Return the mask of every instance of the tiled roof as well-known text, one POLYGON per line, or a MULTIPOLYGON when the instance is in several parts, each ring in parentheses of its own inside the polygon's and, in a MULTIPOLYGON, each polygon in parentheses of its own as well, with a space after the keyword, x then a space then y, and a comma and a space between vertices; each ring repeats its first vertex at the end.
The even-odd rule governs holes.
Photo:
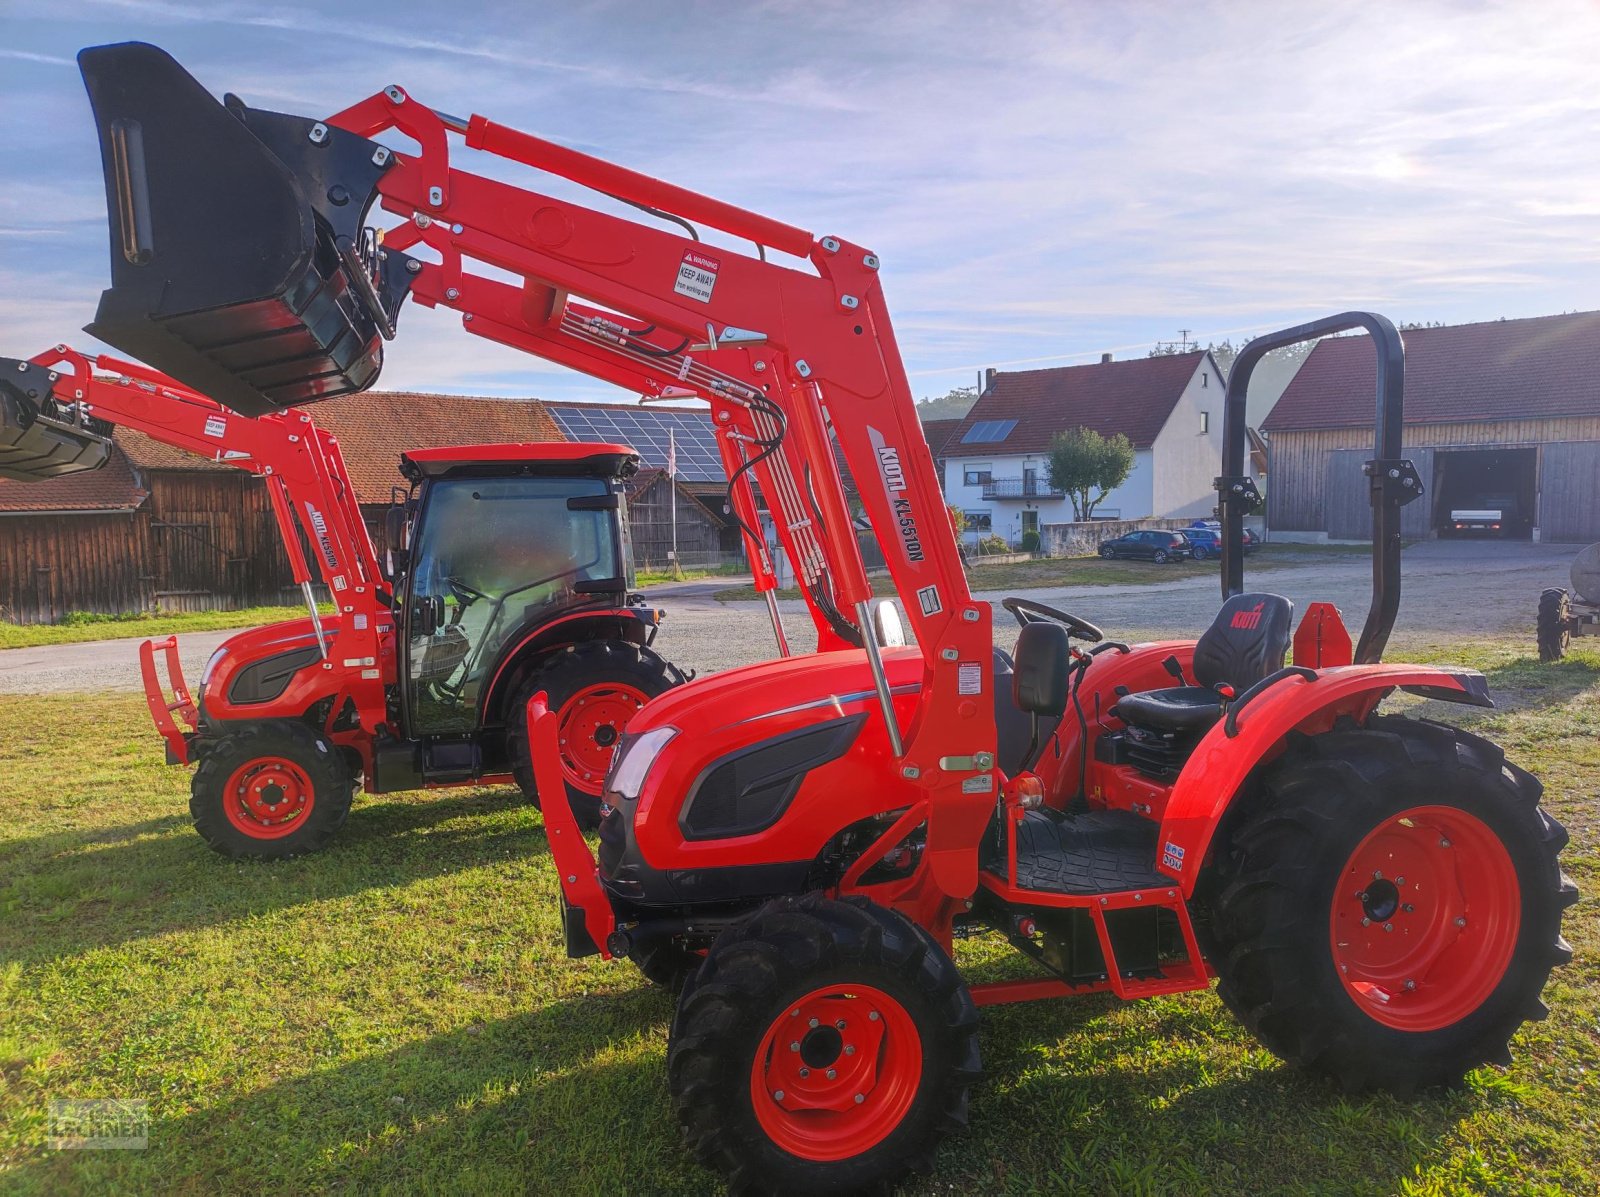
MULTIPOLYGON (((392 487, 403 483, 397 466, 402 452, 412 449, 467 444, 567 440, 538 399, 504 399, 403 392, 369 392, 320 403, 308 409, 317 425, 336 436, 360 504, 388 503, 392 487)), ((136 467, 147 470, 178 471, 231 471, 236 467, 197 456, 119 427, 114 438, 136 467)))
POLYGON ((952 433, 963 422, 961 418, 929 420, 923 421, 923 429, 930 451, 936 459, 942 456, 952 433))
MULTIPOLYGON (((1405 422, 1409 424, 1581 416, 1600 414, 1600 311, 1405 331, 1405 422)), ((1370 425, 1375 417, 1374 354, 1366 336, 1326 338, 1315 347, 1261 426, 1266 433, 1370 425)))
POLYGON ((100 469, 39 482, 25 482, 0 478, 0 512, 46 512, 61 511, 84 512, 100 511, 109 512, 132 510, 145 500, 147 492, 140 488, 124 454, 114 448, 100 469))
POLYGON ((988 387, 942 446, 945 456, 1045 452, 1056 433, 1082 426, 1108 436, 1121 432, 1138 448, 1152 445, 1206 353, 1198 352, 1017 372, 997 372, 988 387), (981 422, 995 429, 999 439, 963 440, 981 422), (1015 421, 1008 431, 1003 425, 1015 421))

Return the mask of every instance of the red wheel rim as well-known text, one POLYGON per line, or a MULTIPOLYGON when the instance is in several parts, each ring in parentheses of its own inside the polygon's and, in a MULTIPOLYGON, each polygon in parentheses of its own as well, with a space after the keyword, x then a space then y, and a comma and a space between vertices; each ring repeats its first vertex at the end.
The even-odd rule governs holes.
POLYGON ((276 756, 263 756, 249 761, 235 769, 228 779, 223 791, 223 807, 230 824, 245 835, 259 839, 276 839, 289 835, 306 821, 314 805, 314 788, 304 769, 292 760, 276 756))
POLYGON ((599 795, 617 743, 628 722, 650 697, 636 687, 615 683, 599 683, 581 689, 568 698, 559 711, 558 732, 564 781, 587 794, 599 795))
POLYGON ((902 1121, 916 1096, 923 1068, 922 1044, 914 1019, 896 999, 873 987, 839 984, 816 989, 788 1005, 765 1034, 754 1057, 750 1081, 751 1098, 759 1124, 775 1145, 792 1155, 812 1161, 835 1161, 864 1153, 886 1138, 902 1121))
POLYGON ((1516 946, 1521 914, 1520 885, 1508 851, 1491 829, 1475 816, 1448 806, 1420 806, 1398 813, 1370 832, 1355 849, 1338 880, 1330 920, 1333 957, 1345 990, 1366 1015, 1387 1026, 1414 1033, 1438 1030, 1465 1019, 1487 999, 1506 972, 1516 946))

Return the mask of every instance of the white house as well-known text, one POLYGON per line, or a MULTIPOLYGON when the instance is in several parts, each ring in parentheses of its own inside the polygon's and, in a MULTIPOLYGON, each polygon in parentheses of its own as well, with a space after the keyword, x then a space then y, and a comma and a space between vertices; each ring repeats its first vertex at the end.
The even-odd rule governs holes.
POLYGON ((1081 425, 1107 436, 1121 432, 1135 445, 1135 462, 1129 477, 1094 510, 1096 519, 1168 518, 1209 515, 1215 504, 1214 479, 1220 472, 1225 381, 1209 351, 1116 361, 1107 353, 1098 364, 1014 372, 988 371, 983 394, 942 445, 946 500, 963 510, 968 541, 996 533, 1012 543, 1042 524, 1072 522, 1072 503, 1049 482, 1048 449, 1055 434, 1081 425))

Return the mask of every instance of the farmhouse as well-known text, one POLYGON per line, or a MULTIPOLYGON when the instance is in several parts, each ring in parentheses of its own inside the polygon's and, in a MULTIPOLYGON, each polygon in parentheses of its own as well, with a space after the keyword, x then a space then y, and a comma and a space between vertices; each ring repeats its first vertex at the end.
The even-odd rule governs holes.
MULTIPOLYGON (((30 484, 0 479, 0 617, 15 622, 51 622, 70 612, 223 609, 298 601, 262 481, 238 469, 154 441, 134 431, 118 427, 108 463, 92 473, 30 484)), ((316 422, 337 436, 369 530, 377 537, 394 488, 405 485, 397 467, 402 450, 433 445, 565 439, 539 401, 378 392, 344 398, 313 408, 316 422)))
MULTIPOLYGON (((1402 532, 1409 537, 1464 534, 1457 527, 1464 512, 1500 513, 1479 530, 1515 538, 1586 543, 1600 539, 1600 311, 1406 331, 1404 452, 1415 463, 1427 491, 1424 498, 1403 508, 1402 532)), ((1369 487, 1362 468, 1373 452, 1374 359, 1368 337, 1337 337, 1320 341, 1262 424, 1270 445, 1269 527, 1277 539, 1358 540, 1370 536, 1369 487)))
POLYGON ((1115 519, 1166 518, 1208 515, 1214 507, 1214 479, 1220 470, 1225 379, 1208 350, 1115 362, 1108 353, 1098 364, 1014 372, 989 371, 978 402, 933 452, 943 460, 946 499, 963 511, 969 540, 996 533, 1015 543, 1026 531, 1075 519, 1070 502, 1048 479, 1048 450, 1056 433, 1082 426, 1108 436, 1121 432, 1135 445, 1135 464, 1128 478, 1095 509, 1095 518, 1115 519))

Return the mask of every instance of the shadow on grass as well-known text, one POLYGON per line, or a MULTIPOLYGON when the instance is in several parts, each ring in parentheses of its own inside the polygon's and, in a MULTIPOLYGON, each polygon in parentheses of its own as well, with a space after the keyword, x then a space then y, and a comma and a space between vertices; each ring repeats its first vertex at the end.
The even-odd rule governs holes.
POLYGON ((211 850, 191 829, 187 816, 172 815, 117 827, 60 832, 0 843, 0 957, 28 963, 64 958, 150 936, 216 925, 305 903, 347 896, 371 888, 398 886, 511 857, 545 852, 544 831, 518 794, 479 793, 432 797, 420 802, 359 801, 332 845, 312 857, 282 862, 229 861, 211 850))
POLYGON ((1511 711, 1530 706, 1547 706, 1566 703, 1600 684, 1600 661, 1587 657, 1570 657, 1557 662, 1541 662, 1531 656, 1483 670, 1498 710, 1511 711))
POLYGON ((10 1191, 49 1193, 86 1191, 305 1192, 337 1187, 355 1191, 614 1192, 712 1189, 714 1182, 679 1149, 667 1097, 662 1054, 671 999, 659 989, 643 988, 557 1001, 532 1012, 457 1030, 397 1049, 310 1072, 186 1113, 169 1114, 156 1100, 147 1151, 60 1152, 27 1160, 8 1175, 10 1191))

